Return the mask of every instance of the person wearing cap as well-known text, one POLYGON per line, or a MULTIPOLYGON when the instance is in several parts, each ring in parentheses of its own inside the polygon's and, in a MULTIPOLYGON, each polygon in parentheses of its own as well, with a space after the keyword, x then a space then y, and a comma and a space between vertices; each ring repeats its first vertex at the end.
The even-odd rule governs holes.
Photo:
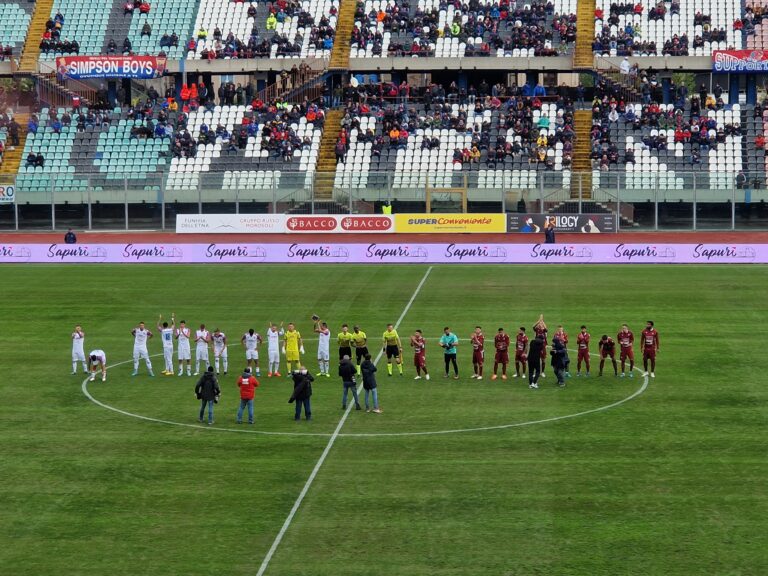
POLYGON ((338 373, 342 380, 343 386, 343 394, 342 409, 346 411, 348 393, 350 389, 355 403, 356 410, 361 410, 361 408, 357 392, 355 377, 357 372, 355 367, 351 362, 350 357, 345 355, 342 359, 338 369, 338 373))
POLYGON ((309 373, 306 366, 301 365, 298 370, 292 374, 294 385, 293 392, 288 403, 295 403, 295 415, 294 419, 298 422, 301 418, 301 412, 303 406, 306 420, 311 420, 311 407, 310 400, 312 393, 312 387, 311 383, 314 381, 314 377, 309 373))
POLYGON ((215 376, 213 366, 209 366, 196 385, 195 390, 196 398, 201 400, 201 404, 198 421, 202 423, 204 419, 205 410, 207 405, 208 411, 208 424, 211 425, 214 423, 214 403, 218 402, 218 399, 221 393, 218 382, 215 376))
POLYGON ((254 424, 254 400, 255 388, 259 386, 258 380, 252 375, 251 368, 247 367, 237 381, 237 385, 240 392, 240 403, 237 415, 236 422, 241 425, 244 410, 247 406, 248 412, 248 424, 254 424))

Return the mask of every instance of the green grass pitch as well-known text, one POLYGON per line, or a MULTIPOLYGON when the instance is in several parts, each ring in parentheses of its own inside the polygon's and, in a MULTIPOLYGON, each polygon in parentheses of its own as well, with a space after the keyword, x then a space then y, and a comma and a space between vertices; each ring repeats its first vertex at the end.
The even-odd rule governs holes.
MULTIPOLYGON (((542 266, 434 267, 398 329, 403 338, 419 327, 428 338, 427 359, 434 379, 416 383, 408 352, 404 377, 387 378, 383 359, 379 364, 381 415, 351 412, 265 572, 269 575, 493 576, 768 575, 767 400, 763 350, 768 294, 768 267, 542 266), (510 425, 570 415, 617 403, 640 389, 644 379, 596 378, 569 379, 566 389, 556 389, 550 367, 537 392, 518 381, 472 381, 468 335, 477 323, 490 338, 500 325, 512 333, 521 324, 530 327, 542 311, 551 329, 562 322, 573 339, 584 322, 594 340, 628 322, 638 337, 646 319, 654 319, 662 339, 656 377, 638 397, 606 410, 543 423, 463 433, 415 435, 409 433, 510 425), (447 324, 461 337, 459 381, 443 380, 438 338, 447 324)), ((330 323, 334 337, 341 323, 360 323, 376 346, 387 322, 396 322, 427 270, 427 266, 7 266, 2 269, 4 340, 0 433, 3 488, 0 498, 0 573, 7 575, 254 576, 342 416, 340 380, 334 377, 314 383, 313 422, 294 422, 288 380, 262 378, 256 397, 256 425, 235 425, 236 379, 245 362, 238 338, 250 327, 263 332, 268 320, 295 321, 304 336, 312 336, 310 315, 316 312, 330 323), (99 401, 127 412, 191 426, 164 424, 111 412, 89 401, 81 391, 82 376, 70 376, 70 331, 81 322, 86 333, 86 350, 103 347, 111 365, 132 358, 131 328, 142 319, 154 328, 159 312, 221 329, 229 335, 230 375, 221 381, 224 392, 216 411, 216 430, 198 426, 193 378, 139 376, 132 379, 130 363, 111 368, 107 383, 93 382, 87 390, 99 401), (264 435, 260 431, 299 433, 303 435, 264 435)), ((304 360, 316 373, 316 341, 308 341, 304 360)), ((159 355, 162 346, 155 337, 149 351, 159 355)), ((156 373, 162 369, 162 357, 153 357, 156 373)))

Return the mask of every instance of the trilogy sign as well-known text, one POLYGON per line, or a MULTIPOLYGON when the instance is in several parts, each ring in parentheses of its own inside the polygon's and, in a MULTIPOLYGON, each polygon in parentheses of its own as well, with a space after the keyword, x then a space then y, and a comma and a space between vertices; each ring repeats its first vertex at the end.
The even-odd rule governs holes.
POLYGON ((508 233, 529 233, 534 234, 539 233, 543 234, 544 228, 547 223, 555 224, 555 232, 594 234, 616 232, 616 225, 615 216, 611 214, 531 214, 509 213, 508 218, 508 233))

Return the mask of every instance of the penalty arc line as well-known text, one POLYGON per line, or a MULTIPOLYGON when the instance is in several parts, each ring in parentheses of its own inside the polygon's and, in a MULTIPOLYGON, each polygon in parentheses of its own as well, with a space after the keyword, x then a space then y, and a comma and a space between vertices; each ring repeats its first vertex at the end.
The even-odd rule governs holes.
MULTIPOLYGON (((352 407, 351 402, 347 407, 338 424, 295 502, 282 526, 260 566, 256 576, 263 576, 269 565, 275 552, 281 543, 298 510, 335 442, 351 411, 352 407)), ((400 325, 422 288, 434 267, 430 266, 425 273, 395 324, 395 330, 400 325)), ((375 364, 381 359, 384 350, 380 350, 376 357, 375 364)), ((358 391, 362 388, 362 384, 358 387, 358 391)))

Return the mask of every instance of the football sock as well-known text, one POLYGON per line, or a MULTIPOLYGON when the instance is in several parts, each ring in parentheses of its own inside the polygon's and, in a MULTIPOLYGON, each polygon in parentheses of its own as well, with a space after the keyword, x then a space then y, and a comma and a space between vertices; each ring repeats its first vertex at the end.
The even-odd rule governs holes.
POLYGON ((77 362, 73 362, 72 365, 72 369, 73 373, 77 371, 77 362))
POLYGON ((224 358, 223 361, 223 368, 225 373, 228 372, 228 358, 224 358))
POLYGON ((391 363, 387 363, 387 371, 390 376, 393 374, 392 364, 391 363))
POLYGON ((397 364, 399 373, 401 376, 403 373, 403 368, 401 363, 400 363, 397 364))

